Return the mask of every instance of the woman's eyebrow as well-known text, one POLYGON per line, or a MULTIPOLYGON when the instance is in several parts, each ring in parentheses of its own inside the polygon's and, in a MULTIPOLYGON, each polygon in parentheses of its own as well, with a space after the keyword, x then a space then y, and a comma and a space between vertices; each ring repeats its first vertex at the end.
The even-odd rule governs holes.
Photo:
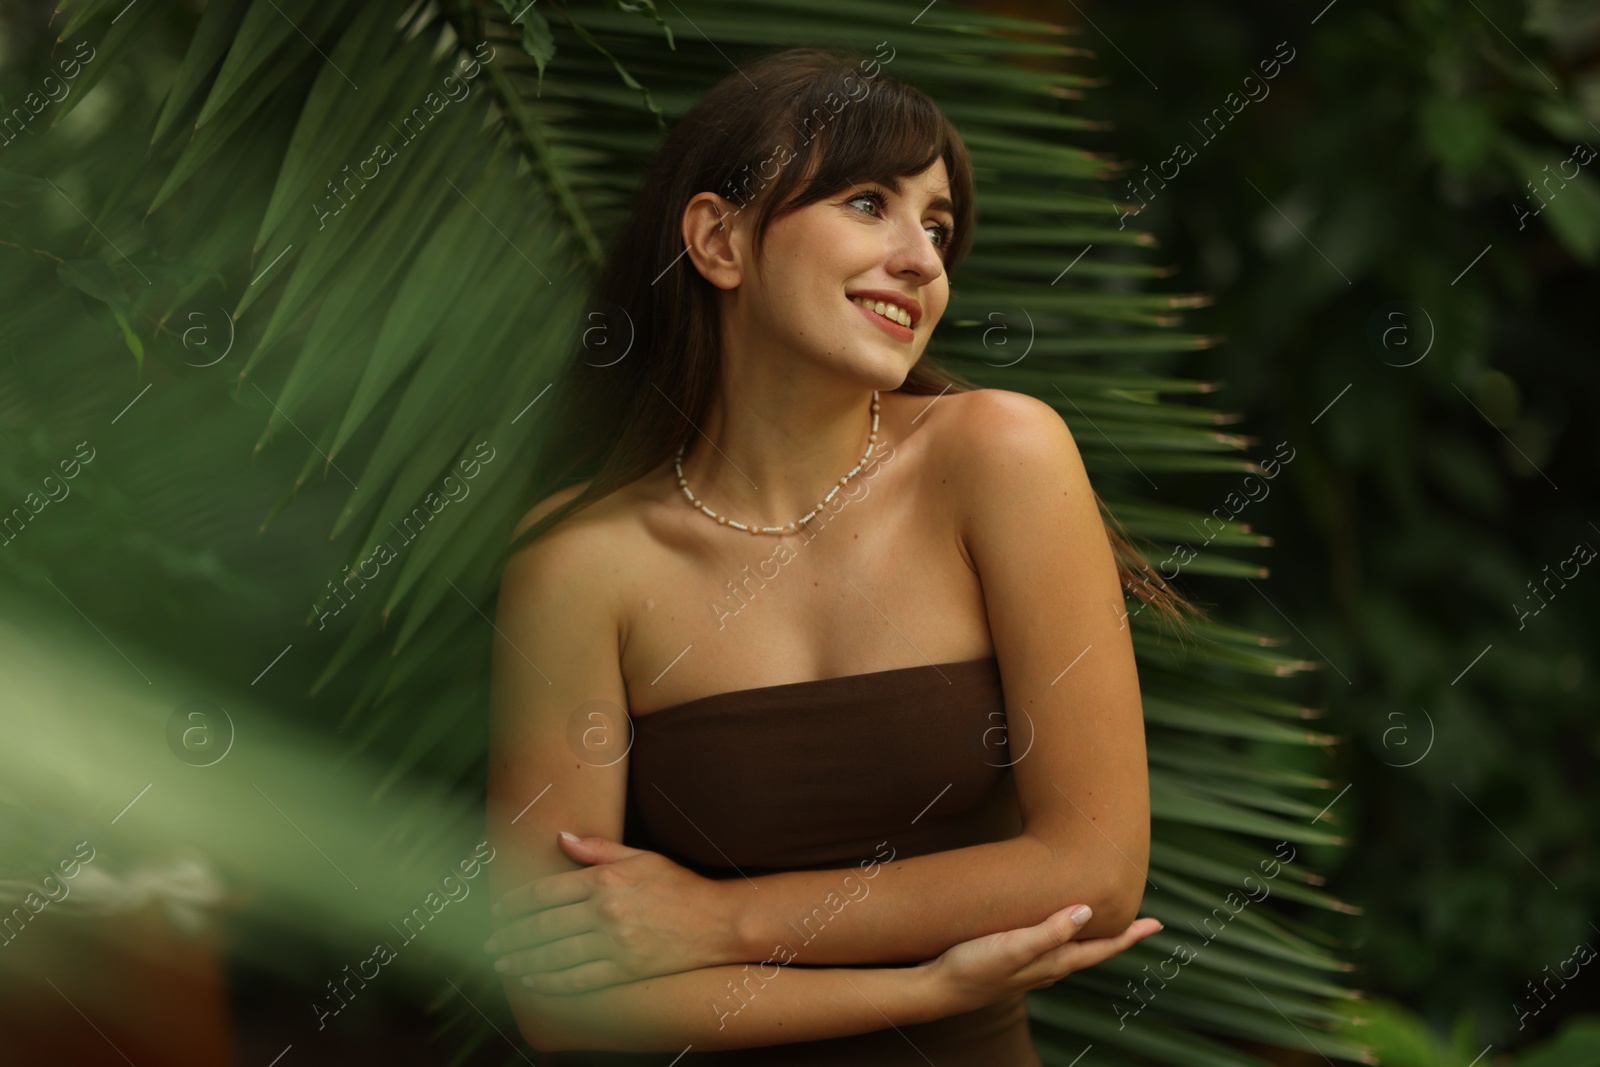
MULTIPOLYGON (((944 211, 952 215, 956 215, 954 203, 948 197, 940 196, 931 199, 927 206, 927 210, 944 211)), ((903 184, 897 176, 891 176, 880 181, 886 186, 897 196, 902 195, 904 190, 903 184)))

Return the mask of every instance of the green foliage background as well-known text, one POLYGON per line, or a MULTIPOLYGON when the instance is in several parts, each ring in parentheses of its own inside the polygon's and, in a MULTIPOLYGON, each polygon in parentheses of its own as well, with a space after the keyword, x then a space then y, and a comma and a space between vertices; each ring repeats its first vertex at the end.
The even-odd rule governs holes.
MULTIPOLYGON (((1553 1034, 1570 1014, 1600 1004, 1600 977, 1585 972, 1519 1028, 1518 1011, 1539 1007, 1529 988, 1584 941, 1600 946, 1600 857, 1596 854, 1600 590, 1589 567, 1532 595, 1581 541, 1598 548, 1595 300, 1600 239, 1600 164, 1560 166, 1580 143, 1600 150, 1600 12, 1587 3, 1404 0, 1388 5, 1158 4, 1138 12, 1093 8, 1108 86, 1089 98, 1089 112, 1117 123, 1103 140, 1139 171, 1189 140, 1198 156, 1137 216, 1192 285, 1217 298, 1193 321, 1229 341, 1181 365, 1228 382, 1219 398, 1268 439, 1293 438, 1303 455, 1249 521, 1274 536, 1272 598, 1332 664, 1308 693, 1345 737, 1329 777, 1354 784, 1334 809, 1359 846, 1323 858, 1340 896, 1360 903, 1360 984, 1417 1006, 1440 1033, 1468 1023, 1482 1039, 1458 1061, 1553 1034), (1262 100, 1250 103, 1210 142, 1192 128, 1283 41, 1298 51, 1262 100), (1349 386, 1310 434, 1298 430, 1349 386)), ((1283 621, 1256 593, 1218 583, 1205 590, 1224 612, 1266 628, 1283 621)))

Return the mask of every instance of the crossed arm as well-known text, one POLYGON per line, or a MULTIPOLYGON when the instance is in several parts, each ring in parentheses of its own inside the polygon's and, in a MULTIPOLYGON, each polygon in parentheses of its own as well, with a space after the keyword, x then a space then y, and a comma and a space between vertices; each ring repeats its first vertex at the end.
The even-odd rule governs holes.
MULTIPOLYGON (((941 444, 958 502, 954 534, 980 578, 1009 712, 1015 779, 1024 832, 1010 840, 885 862, 868 883, 861 872, 811 870, 713 882, 632 859, 632 894, 624 862, 579 870, 554 839, 560 829, 588 835, 579 851, 621 839, 626 761, 603 768, 578 757, 570 742, 573 710, 600 699, 620 710, 626 703, 615 647, 617 607, 595 597, 592 576, 605 557, 604 541, 574 518, 519 554, 507 568, 501 597, 490 780, 490 833, 510 845, 498 893, 523 885, 557 887, 539 906, 589 899, 599 914, 620 924, 646 907, 655 926, 693 929, 696 954, 690 968, 571 995, 540 994, 508 979, 506 991, 525 1034, 535 1046, 659 1050, 741 1047, 809 1040, 928 1020, 971 1009, 920 967, 828 968, 825 963, 895 964, 929 960, 963 940, 1035 924, 1068 903, 1087 902, 1095 912, 1082 937, 1110 937, 1130 925, 1140 904, 1148 859, 1149 807, 1142 719, 1132 648, 1110 548, 1075 445, 1060 418, 1047 404, 1016 394, 990 390, 969 394, 941 444), (827 936, 800 944, 793 927, 853 875, 871 888, 857 903, 828 908, 827 936), (688 885, 675 906, 662 886, 688 885), (813 966, 783 968, 757 962, 772 960, 813 966), (519 649, 540 650, 538 668, 519 649)), ((568 950, 595 934, 567 938, 568 950)))
POLYGON ((793 949, 795 961, 812 964, 921 962, 936 957, 951 945, 990 933, 1033 925, 1070 902, 1088 903, 1095 914, 1083 931, 1083 937, 1113 936, 1134 920, 1141 897, 1139 869, 1117 870, 1122 861, 1104 840, 1072 837, 1068 829, 1065 845, 1052 845, 1048 836, 1027 832, 1008 840, 890 861, 859 902, 828 910, 826 936, 799 939, 791 925, 815 914, 829 897, 839 900, 842 871, 787 872, 724 883, 734 903, 730 961, 771 959, 778 944, 793 949))

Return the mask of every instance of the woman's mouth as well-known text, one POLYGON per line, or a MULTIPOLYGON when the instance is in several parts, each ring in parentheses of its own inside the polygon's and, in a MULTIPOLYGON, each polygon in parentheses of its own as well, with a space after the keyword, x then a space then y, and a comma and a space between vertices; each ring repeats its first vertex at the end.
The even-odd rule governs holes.
POLYGON ((914 332, 907 323, 911 317, 905 310, 885 302, 850 296, 850 301, 859 309, 861 313, 891 337, 902 342, 911 342, 914 338, 914 332))

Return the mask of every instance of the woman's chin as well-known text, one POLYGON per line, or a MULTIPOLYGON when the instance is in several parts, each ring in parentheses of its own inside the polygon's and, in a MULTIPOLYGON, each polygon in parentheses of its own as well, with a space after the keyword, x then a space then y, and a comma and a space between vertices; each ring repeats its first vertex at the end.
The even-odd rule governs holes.
POLYGON ((919 358, 909 358, 903 353, 896 353, 883 358, 877 358, 857 367, 855 373, 862 381, 866 388, 882 391, 895 391, 903 385, 919 358))

